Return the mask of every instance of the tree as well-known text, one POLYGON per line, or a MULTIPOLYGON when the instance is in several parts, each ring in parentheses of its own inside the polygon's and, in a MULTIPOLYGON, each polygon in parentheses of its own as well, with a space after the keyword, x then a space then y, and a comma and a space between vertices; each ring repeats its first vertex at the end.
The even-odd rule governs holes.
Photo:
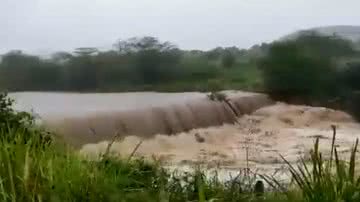
POLYGON ((171 43, 169 42, 160 42, 157 38, 149 36, 144 36, 146 37, 136 37, 130 38, 126 40, 120 40, 116 43, 114 45, 115 49, 121 54, 126 54, 137 53, 141 51, 152 50, 156 50, 162 52, 171 51, 169 50, 177 49, 177 47, 171 43))
POLYGON ((355 49, 358 51, 360 51, 360 40, 356 40, 358 41, 354 42, 355 49))
POLYGON ((97 48, 91 47, 82 47, 80 48, 76 48, 74 52, 76 55, 81 56, 90 56, 99 52, 97 48))
POLYGON ((11 51, 3 56, 2 60, 0 73, 1 75, 1 80, 2 88, 9 90, 15 90, 13 91, 24 89, 24 85, 27 89, 31 89, 32 85, 31 77, 33 68, 37 68, 41 62, 39 58, 35 56, 32 56, 24 54, 20 51, 11 51))
POLYGON ((315 35, 304 35, 295 40, 275 43, 270 46, 268 54, 260 63, 263 73, 266 90, 272 95, 284 97, 300 97, 306 100, 310 99, 319 100, 326 99, 333 96, 337 96, 340 92, 340 86, 336 82, 338 69, 334 60, 336 58, 352 55, 354 51, 351 45, 348 41, 334 37, 326 37, 315 35))
POLYGON ((314 32, 310 35, 301 35, 294 41, 301 49, 303 53, 310 57, 334 58, 346 56, 353 56, 356 52, 354 49, 352 42, 336 36, 322 36, 314 32))
POLYGON ((14 91, 21 90, 54 90, 60 88, 59 80, 61 75, 60 74, 60 68, 57 64, 41 59, 38 57, 24 54, 19 51, 13 51, 4 55, 1 65, 0 72, 2 76, 0 81, 2 89, 10 90, 14 91))
POLYGON ((225 51, 225 52, 222 58, 222 65, 227 68, 228 68, 232 67, 235 63, 236 58, 235 57, 230 51, 225 51))
POLYGON ((222 47, 218 47, 216 48, 206 52, 205 54, 207 58, 212 60, 216 60, 221 57, 222 53, 223 55, 224 49, 222 47))
POLYGON ((55 62, 53 63, 62 64, 68 62, 73 56, 73 55, 67 52, 65 52, 61 51, 63 52, 57 52, 51 55, 51 61, 55 62))
POLYGON ((138 52, 135 58, 135 64, 139 74, 142 76, 142 79, 145 84, 152 84, 169 81, 176 79, 177 75, 177 71, 179 70, 179 62, 180 56, 177 50, 169 51, 161 51, 154 49, 150 50, 143 50, 138 52))
POLYGON ((66 67, 67 83, 67 88, 71 89, 72 90, 84 91, 95 90, 97 87, 97 67, 93 60, 93 58, 89 56, 83 55, 81 56, 75 57, 70 60, 66 67))
POLYGON ((167 42, 162 42, 157 39, 158 38, 146 36, 141 38, 131 38, 125 41, 121 40, 114 45, 120 55, 128 55, 133 57, 136 69, 142 80, 144 84, 154 84, 163 81, 168 81, 176 77, 176 72, 181 54, 177 47, 171 43, 167 42))
POLYGON ((341 80, 346 86, 347 87, 352 90, 360 91, 360 63, 348 63, 346 67, 343 69, 342 74, 342 80, 341 80))

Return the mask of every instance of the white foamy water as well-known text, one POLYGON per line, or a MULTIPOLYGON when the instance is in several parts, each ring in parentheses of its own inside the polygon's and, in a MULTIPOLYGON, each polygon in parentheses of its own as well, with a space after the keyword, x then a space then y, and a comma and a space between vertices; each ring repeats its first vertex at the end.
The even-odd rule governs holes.
MULTIPOLYGON (((308 154, 316 138, 320 137, 320 148, 326 158, 331 146, 332 134, 331 125, 337 125, 337 145, 342 157, 349 158, 349 152, 356 138, 360 138, 360 124, 356 123, 349 115, 343 112, 319 107, 298 106, 279 103, 278 104, 262 108, 249 115, 245 115, 238 119, 238 124, 226 124, 222 126, 196 129, 171 136, 158 134, 153 138, 144 140, 136 155, 151 159, 155 157, 171 168, 178 168, 187 170, 193 166, 200 164, 208 168, 218 169, 224 179, 231 173, 234 175, 238 170, 249 167, 253 171, 269 174, 276 173, 285 179, 287 174, 281 155, 285 157, 290 163, 296 163, 300 157, 309 158, 308 154), (195 134, 200 135, 206 141, 202 142, 196 141, 195 134)), ((113 144, 110 150, 113 155, 127 157, 142 139, 133 135, 113 144)), ((99 157, 106 149, 109 142, 105 141, 97 144, 90 144, 83 146, 81 153, 93 159, 99 157)))

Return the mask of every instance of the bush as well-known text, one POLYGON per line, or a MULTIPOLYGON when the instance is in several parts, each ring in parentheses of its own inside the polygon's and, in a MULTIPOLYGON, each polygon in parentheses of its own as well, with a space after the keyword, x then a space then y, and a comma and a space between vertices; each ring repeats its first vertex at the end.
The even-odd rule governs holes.
POLYGON ((265 89, 271 94, 292 96, 311 97, 318 96, 325 93, 323 90, 329 88, 334 80, 335 70, 330 61, 322 58, 308 57, 302 54, 295 43, 287 43, 285 44, 276 44, 270 48, 269 56, 263 60, 262 67, 264 74, 265 89))
POLYGON ((179 69, 179 65, 178 67, 180 57, 179 53, 175 50, 168 50, 163 52, 159 50, 142 50, 137 53, 135 57, 135 66, 138 73, 141 77, 144 84, 154 84, 176 80, 178 77, 179 69))
POLYGON ((304 100, 318 100, 322 101, 338 95, 341 91, 341 85, 337 85, 338 72, 336 63, 333 59, 344 56, 353 54, 351 45, 346 41, 335 38, 312 35, 313 36, 304 36, 294 41, 278 42, 271 45, 268 54, 260 63, 260 67, 263 72, 265 87, 267 92, 276 97, 288 98, 300 97, 304 100))
POLYGON ((6 93, 0 93, 0 131, 2 135, 0 138, 0 142, 3 141, 13 141, 15 137, 12 135, 18 132, 22 133, 22 141, 26 144, 29 140, 33 138, 34 135, 39 136, 40 142, 31 142, 35 144, 51 143, 51 138, 47 132, 35 126, 35 120, 33 116, 29 113, 25 112, 16 112, 12 107, 14 100, 8 97, 6 93))
POLYGON ((34 118, 28 113, 26 112, 15 112, 15 111, 12 107, 14 100, 13 100, 7 96, 7 93, 0 93, 0 129, 3 130, 8 130, 14 128, 26 128, 32 126, 34 118))
POLYGON ((345 68, 342 73, 342 81, 346 86, 347 87, 352 90, 360 90, 360 63, 349 63, 345 68))

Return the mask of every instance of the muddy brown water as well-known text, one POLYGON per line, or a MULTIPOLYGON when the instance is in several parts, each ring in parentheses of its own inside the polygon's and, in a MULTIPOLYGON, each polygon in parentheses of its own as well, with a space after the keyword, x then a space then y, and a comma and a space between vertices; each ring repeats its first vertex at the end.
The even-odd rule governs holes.
POLYGON ((237 119, 233 111, 235 108, 237 114, 246 114, 273 102, 264 95, 251 93, 226 91, 226 92, 233 105, 233 110, 225 103, 210 101, 204 93, 154 93, 150 92, 128 93, 92 94, 50 93, 16 93, 11 95, 16 101, 16 109, 29 111, 33 111, 38 114, 42 118, 44 125, 62 135, 70 143, 76 145, 81 145, 89 143, 95 143, 106 140, 111 140, 115 135, 123 137, 128 136, 137 136, 146 138, 150 138, 157 134, 163 134, 172 135, 197 128, 203 128, 211 126, 219 126, 225 123, 232 123, 237 119))
POLYGON ((143 141, 135 155, 151 159, 155 158, 161 161, 165 166, 185 170, 190 169, 195 165, 202 165, 208 168, 217 170, 225 178, 232 174, 234 176, 240 169, 248 167, 262 173, 280 173, 285 176, 283 163, 280 154, 291 162, 295 164, 300 156, 307 158, 309 152, 313 145, 315 138, 319 137, 322 151, 326 154, 330 148, 332 133, 330 125, 337 125, 337 144, 339 152, 346 158, 356 138, 360 137, 360 125, 349 115, 344 112, 320 107, 313 107, 272 102, 265 95, 250 93, 228 91, 227 93, 241 115, 237 119, 231 110, 224 104, 209 101, 203 93, 136 93, 102 94, 32 93, 21 93, 11 94, 17 101, 16 109, 28 110, 32 109, 40 115, 47 126, 62 133, 66 140, 80 146, 80 153, 91 159, 97 159, 104 152, 115 133, 120 131, 122 140, 114 143, 110 149, 111 154, 124 157, 130 154, 139 142, 143 141), (198 142, 196 136, 202 137, 204 141, 198 142))

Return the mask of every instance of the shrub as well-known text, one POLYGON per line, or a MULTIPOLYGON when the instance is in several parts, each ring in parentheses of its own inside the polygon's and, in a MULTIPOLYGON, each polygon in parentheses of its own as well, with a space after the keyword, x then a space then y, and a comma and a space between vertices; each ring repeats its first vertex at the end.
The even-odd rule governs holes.
POLYGON ((324 93, 323 90, 328 88, 332 85, 331 82, 334 81, 334 68, 328 59, 304 56, 295 43, 286 43, 284 44, 280 43, 272 46, 270 49, 269 55, 264 59, 262 63, 264 75, 265 88, 269 93, 277 95, 282 94, 281 95, 311 97, 324 93))
POLYGON ((301 97, 305 100, 323 100, 333 96, 337 96, 341 88, 337 85, 336 81, 338 73, 337 65, 334 59, 344 56, 353 54, 351 45, 346 41, 332 37, 324 37, 313 35, 311 36, 304 36, 294 41, 277 42, 271 45, 267 56, 260 62, 260 66, 263 72, 265 88, 269 93, 276 96, 281 95, 287 97, 301 97))
POLYGON ((138 73, 142 79, 145 84, 157 84, 163 82, 168 82, 177 79, 179 74, 179 67, 178 65, 180 57, 178 51, 174 50, 161 51, 159 50, 143 50, 138 52, 135 58, 135 66, 138 73))
POLYGON ((26 112, 16 112, 12 107, 14 100, 8 97, 6 93, 0 93, 0 129, 3 130, 8 130, 12 128, 26 128, 32 125, 34 119, 31 114, 30 114, 26 112))
POLYGON ((342 81, 346 86, 347 87, 352 90, 360 90, 360 63, 349 63, 342 72, 342 81))
POLYGON ((0 131, 2 135, 0 138, 0 141, 13 141, 15 137, 12 135, 18 132, 22 132, 22 141, 26 144, 31 139, 33 135, 38 135, 40 142, 32 142, 35 144, 41 143, 39 144, 47 143, 51 142, 51 138, 47 132, 35 126, 35 119, 30 113, 26 112, 19 112, 15 111, 12 107, 14 102, 14 100, 8 97, 6 93, 0 93, 0 131))

